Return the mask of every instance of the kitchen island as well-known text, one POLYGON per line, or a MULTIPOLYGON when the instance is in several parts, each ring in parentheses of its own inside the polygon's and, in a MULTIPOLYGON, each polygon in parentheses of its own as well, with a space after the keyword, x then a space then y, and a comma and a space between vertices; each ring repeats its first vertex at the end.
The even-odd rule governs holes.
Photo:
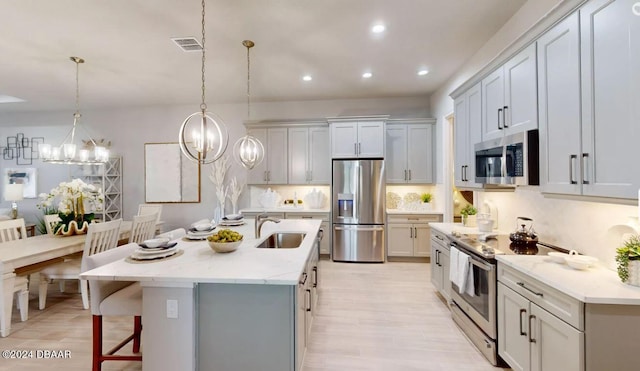
POLYGON ((81 278, 104 280, 139 281, 143 288, 143 370, 266 370, 299 370, 304 352, 305 340, 310 326, 314 295, 317 283, 317 241, 321 220, 301 220, 289 219, 276 224, 267 221, 262 227, 262 239, 254 239, 253 220, 240 227, 228 227, 244 235, 243 243, 234 252, 223 254, 215 253, 205 241, 178 241, 178 248, 183 251, 183 255, 152 262, 132 263, 122 260, 83 273, 81 278), (263 239, 273 232, 298 232, 307 233, 299 248, 288 249, 255 248, 263 239))

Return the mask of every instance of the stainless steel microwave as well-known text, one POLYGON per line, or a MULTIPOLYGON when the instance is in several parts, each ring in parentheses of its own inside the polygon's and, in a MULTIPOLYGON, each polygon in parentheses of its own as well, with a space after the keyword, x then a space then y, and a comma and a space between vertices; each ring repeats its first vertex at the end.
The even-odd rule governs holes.
POLYGON ((475 181, 480 184, 513 186, 518 185, 539 185, 539 137, 538 130, 531 130, 475 144, 475 181))

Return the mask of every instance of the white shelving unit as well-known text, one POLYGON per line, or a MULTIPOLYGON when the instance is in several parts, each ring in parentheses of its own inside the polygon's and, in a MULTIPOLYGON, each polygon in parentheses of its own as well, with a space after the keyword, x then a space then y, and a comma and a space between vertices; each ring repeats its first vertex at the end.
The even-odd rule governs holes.
POLYGON ((111 221, 122 217, 122 157, 111 157, 108 162, 104 164, 88 165, 73 165, 71 172, 71 178, 80 178, 88 184, 92 184, 102 189, 104 194, 104 199, 103 212, 96 212, 96 218, 105 221, 111 221))

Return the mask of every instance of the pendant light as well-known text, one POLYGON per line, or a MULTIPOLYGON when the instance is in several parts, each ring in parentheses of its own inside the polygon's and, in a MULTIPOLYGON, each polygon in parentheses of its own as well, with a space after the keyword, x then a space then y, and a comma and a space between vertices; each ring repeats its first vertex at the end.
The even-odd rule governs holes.
MULTIPOLYGON (((255 137, 248 134, 239 139, 234 145, 234 158, 244 167, 249 170, 260 164, 264 158, 264 148, 261 142, 255 137)), ((241 43, 247 48, 247 113, 248 121, 250 118, 250 49, 256 44, 250 40, 245 40, 241 43)))
POLYGON ((81 117, 79 99, 79 65, 85 62, 82 58, 73 56, 69 59, 76 64, 76 110, 74 114, 73 126, 61 144, 57 147, 53 147, 49 144, 41 144, 39 147, 39 153, 43 161, 47 163, 62 164, 102 164, 108 161, 109 157, 109 151, 104 147, 100 146, 90 137, 86 131, 80 124, 81 117), (85 141, 84 145, 80 145, 76 144, 76 130, 83 129, 89 138, 89 141, 85 141))
POLYGON ((224 153, 228 145, 228 132, 225 125, 221 119, 212 113, 207 111, 207 106, 205 102, 205 63, 206 59, 205 52, 205 0, 202 0, 202 37, 201 84, 201 99, 200 111, 192 114, 185 119, 181 126, 179 134, 179 141, 180 147, 184 155, 190 160, 203 164, 209 164, 219 159, 224 153))

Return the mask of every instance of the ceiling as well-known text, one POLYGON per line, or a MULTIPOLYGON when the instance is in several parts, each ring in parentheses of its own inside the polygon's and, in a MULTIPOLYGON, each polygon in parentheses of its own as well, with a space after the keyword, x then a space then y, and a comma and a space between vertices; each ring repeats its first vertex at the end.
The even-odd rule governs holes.
MULTIPOLYGON (((251 101, 274 101, 419 96, 429 95, 442 84, 496 32, 526 0, 206 0, 206 81, 208 104, 246 102, 247 59, 242 40, 251 39, 257 44, 251 51, 251 101), (386 25, 385 33, 374 35, 370 28, 379 21, 386 25), (430 70, 426 76, 418 76, 417 71, 422 68, 430 70), (371 79, 361 78, 365 70, 374 73, 371 79), (309 83, 301 80, 306 73, 314 77, 309 83)), ((55 0, 0 0, 0 94, 22 98, 27 102, 0 104, 0 112, 56 110, 72 110, 74 106, 75 84, 75 66, 68 57, 78 56, 87 60, 80 68, 81 109, 96 108, 199 103, 201 53, 184 53, 171 41, 171 37, 193 36, 201 39, 201 3, 196 0, 55 0)))

